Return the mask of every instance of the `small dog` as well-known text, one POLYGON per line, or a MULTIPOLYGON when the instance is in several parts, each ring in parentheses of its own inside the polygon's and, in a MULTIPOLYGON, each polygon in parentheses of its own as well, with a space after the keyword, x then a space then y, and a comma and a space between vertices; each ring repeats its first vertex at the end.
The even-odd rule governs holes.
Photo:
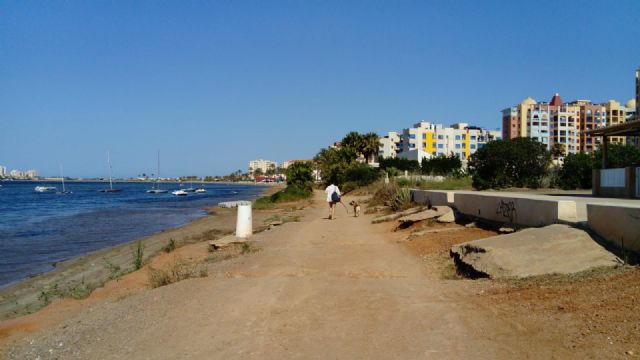
POLYGON ((349 201, 349 205, 353 207, 354 215, 354 217, 358 217, 360 215, 361 207, 357 201, 353 200, 350 203, 349 201))

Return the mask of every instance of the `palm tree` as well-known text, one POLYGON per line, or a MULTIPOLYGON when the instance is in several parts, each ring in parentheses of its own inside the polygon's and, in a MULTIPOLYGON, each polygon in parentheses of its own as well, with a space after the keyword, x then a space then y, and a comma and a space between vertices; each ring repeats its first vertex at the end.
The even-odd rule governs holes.
POLYGON ((373 162, 376 154, 379 152, 379 148, 380 144, 379 141, 379 137, 376 133, 371 132, 361 135, 361 151, 365 158, 368 163, 373 162))
POLYGON ((357 154, 362 154, 362 135, 355 131, 351 131, 343 138, 341 142, 341 146, 350 150, 357 154))

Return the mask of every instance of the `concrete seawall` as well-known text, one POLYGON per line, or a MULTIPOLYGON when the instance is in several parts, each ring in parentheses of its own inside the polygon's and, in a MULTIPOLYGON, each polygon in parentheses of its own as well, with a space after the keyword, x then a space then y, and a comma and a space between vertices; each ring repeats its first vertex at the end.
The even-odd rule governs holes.
POLYGON ((640 207, 609 205, 605 205, 587 204, 588 226, 600 236, 620 248, 624 248, 625 251, 631 251, 640 254, 640 207))
POLYGON ((496 193, 420 190, 412 190, 414 201, 421 204, 442 205, 453 205, 460 213, 494 221, 534 227, 544 226, 562 222, 573 222, 577 221, 576 212, 576 205, 575 201, 544 199, 506 193, 496 193))
POLYGON ((433 206, 448 206, 453 205, 454 201, 454 191, 428 190, 412 190, 413 199, 416 203, 428 205, 433 206))

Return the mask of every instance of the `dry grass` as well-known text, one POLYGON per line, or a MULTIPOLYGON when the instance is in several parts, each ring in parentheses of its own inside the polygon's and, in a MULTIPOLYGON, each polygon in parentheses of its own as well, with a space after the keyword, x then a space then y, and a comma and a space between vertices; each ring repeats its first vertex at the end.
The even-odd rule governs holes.
POLYGON ((149 266, 148 273, 148 281, 151 288, 155 288, 167 285, 191 278, 204 277, 208 276, 208 270, 205 264, 184 260, 178 257, 174 257, 169 263, 162 267, 156 268, 149 266))

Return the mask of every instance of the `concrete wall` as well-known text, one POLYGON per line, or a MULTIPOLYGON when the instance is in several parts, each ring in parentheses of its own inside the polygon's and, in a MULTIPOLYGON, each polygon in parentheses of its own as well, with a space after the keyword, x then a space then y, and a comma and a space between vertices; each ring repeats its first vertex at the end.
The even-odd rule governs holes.
POLYGON ((576 212, 576 205, 574 201, 556 200, 549 200, 521 197, 512 197, 499 194, 487 194, 455 193, 454 198, 454 205, 458 211, 464 214, 490 220, 527 226, 544 226, 564 221, 575 221, 577 217, 576 212))
POLYGON ((454 191, 428 190, 421 190, 411 189, 412 195, 414 201, 419 204, 429 204, 432 206, 446 206, 453 205, 454 201, 454 191))
POLYGON ((640 207, 587 204, 587 208, 588 226, 603 238, 620 248, 624 247, 625 251, 631 251, 640 254, 640 207))

